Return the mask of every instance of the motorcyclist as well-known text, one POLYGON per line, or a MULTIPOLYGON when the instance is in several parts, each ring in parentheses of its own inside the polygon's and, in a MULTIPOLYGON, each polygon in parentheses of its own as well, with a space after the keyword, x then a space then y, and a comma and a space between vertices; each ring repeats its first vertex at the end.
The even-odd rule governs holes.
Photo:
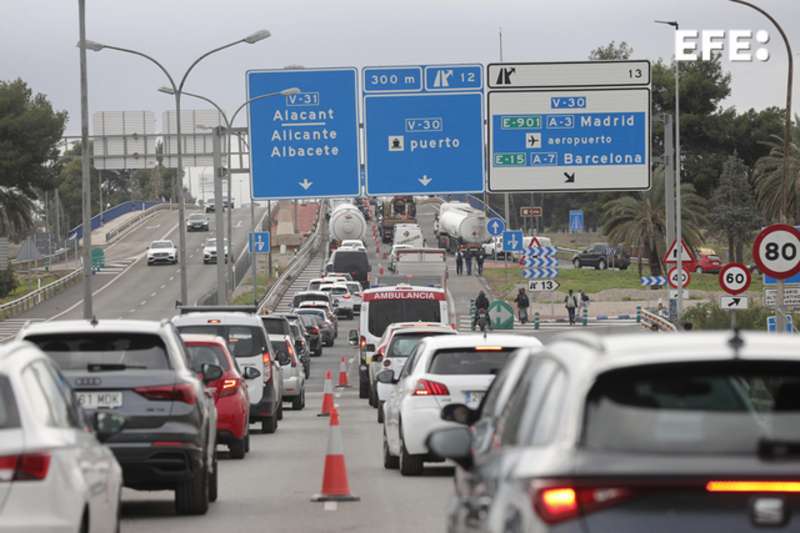
POLYGON ((478 295, 474 302, 475 312, 472 320, 471 329, 475 331, 476 324, 481 310, 485 311, 488 318, 489 301, 483 290, 481 290, 478 295))
POLYGON ((517 305, 520 323, 525 324, 528 320, 528 308, 530 303, 527 295, 524 288, 519 288, 518 293, 514 301, 517 305))

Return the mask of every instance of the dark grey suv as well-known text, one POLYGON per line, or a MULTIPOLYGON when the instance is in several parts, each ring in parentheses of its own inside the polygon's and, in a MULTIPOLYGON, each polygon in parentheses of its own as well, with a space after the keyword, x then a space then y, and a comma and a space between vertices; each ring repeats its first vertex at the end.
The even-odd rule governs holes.
MULTIPOLYGON (((127 421, 124 429, 106 441, 122 467, 125 486, 139 490, 174 490, 176 511, 182 514, 204 514, 217 496, 217 466, 215 453, 216 429, 216 410, 212 399, 206 395, 204 384, 188 366, 186 352, 174 326, 168 322, 120 320, 45 321, 29 325, 20 332, 19 337, 35 344, 50 356, 63 372, 83 409, 91 414, 98 410, 111 410, 124 416, 127 421)), ((221 377, 222 369, 214 365, 204 365, 202 378, 209 381, 221 377)))
POLYGON ((572 261, 575 268, 580 268, 586 266, 592 267, 599 270, 604 270, 608 268, 618 268, 621 270, 626 270, 630 264, 630 255, 620 246, 611 245, 607 243, 596 243, 585 249, 574 256, 572 261))

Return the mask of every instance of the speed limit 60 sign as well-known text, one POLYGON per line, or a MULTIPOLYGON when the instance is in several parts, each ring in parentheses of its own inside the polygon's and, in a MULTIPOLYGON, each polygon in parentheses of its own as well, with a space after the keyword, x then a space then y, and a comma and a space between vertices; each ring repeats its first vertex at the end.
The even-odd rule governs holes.
POLYGON ((800 272, 800 232, 792 226, 784 224, 775 224, 767 227, 759 233, 754 242, 752 255, 756 264, 763 273, 778 279, 786 279, 800 272))
POLYGON ((682 275, 679 280, 679 271, 677 267, 674 267, 669 270, 668 275, 668 281, 670 286, 674 288, 679 288, 679 282, 680 280, 680 286, 684 288, 688 286, 691 280, 691 276, 690 272, 684 269, 681 269, 681 273, 682 275))
POLYGON ((744 265, 740 263, 729 263, 722 268, 719 275, 719 283, 721 288, 730 295, 737 295, 747 291, 751 282, 751 275, 749 269, 744 265))

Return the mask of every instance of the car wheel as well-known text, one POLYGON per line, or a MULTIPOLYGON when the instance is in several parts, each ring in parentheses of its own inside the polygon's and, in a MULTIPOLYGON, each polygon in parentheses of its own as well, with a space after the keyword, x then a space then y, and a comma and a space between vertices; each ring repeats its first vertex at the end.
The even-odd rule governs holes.
POLYGON ((605 270, 607 267, 607 266, 604 260, 601 259, 598 263, 597 265, 597 269, 601 270, 605 270))
POLYGON ((248 428, 246 428, 245 443, 245 452, 248 453, 250 452, 250 438, 249 425, 248 423, 248 428))
POLYGON ((89 515, 88 508, 86 508, 83 513, 79 533, 88 533, 90 532, 89 527, 89 515))
POLYGON ((577 258, 573 260, 573 264, 574 268, 579 269, 581 268, 581 264, 579 260, 577 258))
POLYGON ((385 469, 391 470, 395 470, 399 468, 399 457, 391 455, 389 448, 385 430, 384 429, 383 436, 383 464, 385 469))
POLYGON ((305 391, 301 391, 301 393, 296 396, 292 399, 292 410, 301 410, 303 407, 303 401, 301 395, 303 395, 305 391))
POLYGON ((262 419, 261 423, 262 425, 262 433, 269 434, 273 434, 277 429, 277 421, 274 415, 269 417, 262 419))
POLYGON ((218 497, 218 465, 216 455, 215 453, 212 465, 213 469, 210 475, 209 482, 209 501, 213 502, 217 501, 218 497))
POLYGON ((365 377, 363 373, 359 371, 359 398, 364 399, 369 398, 370 394, 369 387, 368 375, 365 377))
POLYGON ((377 419, 378 423, 383 424, 384 422, 384 412, 383 410, 385 401, 379 401, 378 403, 377 412, 378 410, 377 419))
POLYGON ((201 515, 207 513, 210 496, 209 491, 209 474, 204 464, 203 468, 199 470, 191 480, 179 483, 175 491, 175 506, 177 514, 182 514, 201 515))
POLYGON ((374 408, 378 408, 378 402, 376 386, 371 386, 369 392, 369 405, 374 408))
POLYGON ((245 438, 238 440, 233 441, 228 445, 229 449, 231 458, 236 459, 243 459, 245 455, 246 451, 246 445, 245 438))
POLYGON ((399 465, 400 471, 403 476, 418 476, 422 474, 424 466, 423 463, 422 456, 418 455, 413 455, 408 452, 405 445, 401 425, 399 429, 400 435, 401 454, 399 458, 399 465))

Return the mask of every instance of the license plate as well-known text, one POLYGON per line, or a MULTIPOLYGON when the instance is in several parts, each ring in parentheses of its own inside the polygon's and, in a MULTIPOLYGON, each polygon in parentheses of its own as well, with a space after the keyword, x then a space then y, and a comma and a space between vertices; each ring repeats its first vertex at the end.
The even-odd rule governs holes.
POLYGON ((121 407, 123 404, 122 392, 101 391, 97 392, 77 392, 76 397, 79 404, 82 407, 86 409, 113 408, 121 407))
POLYGON ((468 391, 464 393, 465 395, 465 403, 468 407, 473 408, 477 408, 481 402, 485 393, 486 392, 480 391, 468 391))

